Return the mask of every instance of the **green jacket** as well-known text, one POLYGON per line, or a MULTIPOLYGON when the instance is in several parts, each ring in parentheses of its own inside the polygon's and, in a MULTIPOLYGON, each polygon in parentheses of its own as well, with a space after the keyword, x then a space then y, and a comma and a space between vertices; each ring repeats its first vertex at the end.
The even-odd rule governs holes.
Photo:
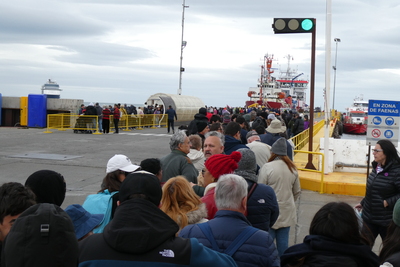
POLYGON ((163 174, 161 182, 164 183, 169 179, 176 176, 181 175, 185 177, 188 181, 197 184, 197 180, 198 172, 190 160, 185 153, 179 150, 174 150, 169 154, 160 159, 162 168, 163 174))

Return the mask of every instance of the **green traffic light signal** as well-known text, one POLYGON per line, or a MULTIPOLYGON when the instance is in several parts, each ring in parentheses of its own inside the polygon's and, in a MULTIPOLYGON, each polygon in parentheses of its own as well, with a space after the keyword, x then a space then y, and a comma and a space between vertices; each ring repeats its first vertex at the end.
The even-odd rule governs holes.
POLYGON ((304 19, 301 23, 301 26, 303 30, 308 31, 312 29, 313 25, 314 24, 312 20, 308 19, 304 19))
POLYGON ((315 28, 315 19, 311 18, 274 18, 274 22, 272 26, 274 30, 275 34, 296 33, 301 33, 312 32, 315 28))

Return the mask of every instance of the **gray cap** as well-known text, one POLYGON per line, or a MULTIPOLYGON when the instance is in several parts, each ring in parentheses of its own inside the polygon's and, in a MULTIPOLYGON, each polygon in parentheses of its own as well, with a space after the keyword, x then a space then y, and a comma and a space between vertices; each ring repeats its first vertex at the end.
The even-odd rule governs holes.
POLYGON ((273 144, 271 148, 271 152, 277 155, 283 156, 287 156, 287 142, 285 138, 283 136, 273 143, 273 144))
POLYGON ((250 137, 258 135, 258 133, 256 131, 252 130, 253 131, 249 131, 246 135, 246 139, 250 138, 250 137))

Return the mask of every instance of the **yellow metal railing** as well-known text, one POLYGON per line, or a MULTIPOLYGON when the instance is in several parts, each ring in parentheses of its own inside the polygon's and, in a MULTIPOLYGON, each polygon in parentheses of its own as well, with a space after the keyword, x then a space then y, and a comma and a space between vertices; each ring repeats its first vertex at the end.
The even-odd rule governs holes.
MULTIPOLYGON (((309 138, 309 129, 306 129, 306 130, 291 138, 289 139, 294 143, 295 147, 294 150, 299 150, 303 148, 308 144, 309 138)), ((315 136, 321 129, 325 124, 325 120, 322 120, 320 121, 314 125, 313 130, 313 136, 315 136)))
POLYGON ((321 174, 320 183, 320 193, 323 194, 324 192, 324 161, 324 154, 320 152, 314 152, 299 150, 294 150, 295 153, 304 153, 308 154, 319 155, 321 158, 317 165, 319 166, 319 162, 321 165, 321 170, 317 170, 301 168, 298 168, 298 170, 313 172, 319 173, 321 174))
MULTIPOLYGON (((71 129, 75 131, 91 131, 92 133, 101 134, 98 130, 99 127, 98 122, 98 116, 94 115, 82 115, 66 113, 61 113, 59 114, 51 114, 47 115, 47 128, 45 133, 52 133, 49 129, 56 129, 54 130, 64 131, 68 129, 71 129)), ((124 115, 120 118, 119 122, 118 127, 124 131, 129 131, 134 128, 139 129, 143 129, 143 127, 149 127, 153 128, 160 127, 166 127, 167 123, 167 116, 163 114, 145 114, 140 115, 124 115)), ((113 116, 111 114, 110 119, 110 130, 115 128, 113 120, 113 116)))

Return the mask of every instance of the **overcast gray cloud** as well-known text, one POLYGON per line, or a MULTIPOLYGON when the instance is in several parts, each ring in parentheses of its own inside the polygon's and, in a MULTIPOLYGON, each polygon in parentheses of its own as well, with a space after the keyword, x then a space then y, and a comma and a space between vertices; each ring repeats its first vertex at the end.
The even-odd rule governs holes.
MULTIPOLYGON (((49 78, 56 80, 64 90, 61 97, 82 99, 86 101, 144 103, 150 95, 160 92, 176 93, 179 85, 179 67, 182 7, 182 0, 88 0, 84 1, 40 0, 33 1, 16 0, 0 2, 0 92, 4 96, 25 96, 31 93, 40 93, 40 87, 49 78)), ((263 56, 267 53, 274 54, 274 68, 286 69, 287 62, 286 55, 291 54, 294 59, 290 64, 306 77, 310 78, 311 38, 310 34, 274 35, 271 25, 274 17, 308 17, 317 19, 317 42, 315 106, 324 106, 323 89, 325 85, 325 24, 326 2, 318 0, 301 1, 283 0, 274 2, 263 0, 244 1, 240 0, 186 0, 184 38, 187 42, 183 57, 184 73, 182 83, 183 94, 200 97, 205 104, 221 106, 227 105, 242 106, 247 99, 248 88, 257 86, 263 56)), ((399 59, 400 29, 400 6, 397 0, 337 0, 332 2, 332 65, 334 64, 335 48, 334 37, 342 39, 338 46, 338 52, 335 107, 343 111, 356 95, 363 94, 365 99, 393 99, 393 92, 400 77, 399 59)))

